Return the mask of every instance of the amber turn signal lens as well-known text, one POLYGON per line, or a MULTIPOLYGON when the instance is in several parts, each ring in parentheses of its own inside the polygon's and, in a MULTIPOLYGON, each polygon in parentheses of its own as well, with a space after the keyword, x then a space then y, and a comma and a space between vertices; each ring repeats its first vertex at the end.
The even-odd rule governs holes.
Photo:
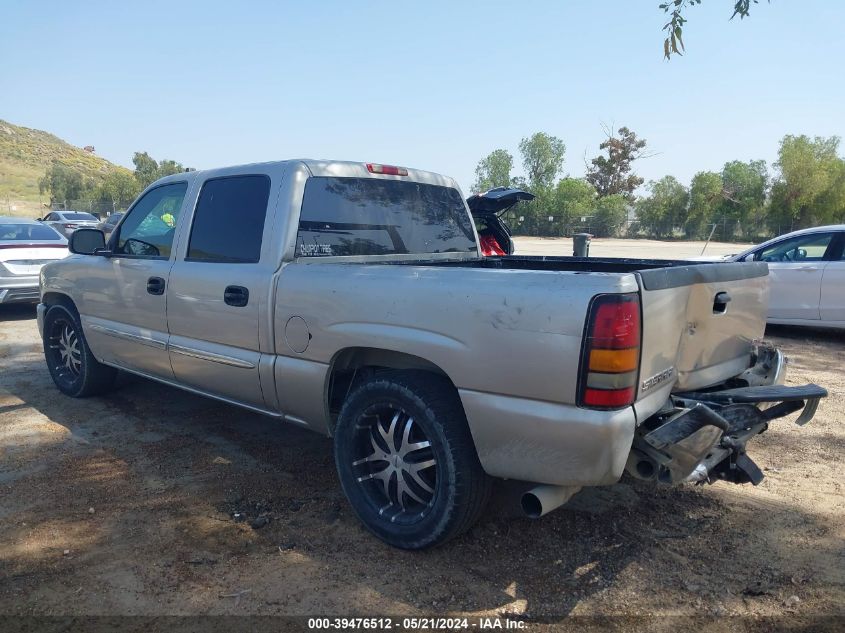
POLYGON ((638 366, 639 354, 639 348, 630 348, 632 349, 616 350, 594 349, 590 350, 589 369, 592 372, 622 373, 636 370, 638 366))

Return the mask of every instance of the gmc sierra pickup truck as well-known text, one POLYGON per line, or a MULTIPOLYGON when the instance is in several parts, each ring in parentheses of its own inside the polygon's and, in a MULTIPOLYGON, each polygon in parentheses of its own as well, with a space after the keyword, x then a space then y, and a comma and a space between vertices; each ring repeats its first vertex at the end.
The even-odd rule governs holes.
MULTIPOLYGON (((624 473, 657 482, 758 482, 763 476, 745 452, 746 443, 775 419, 800 411, 799 425, 810 419, 825 391, 815 385, 783 387, 784 360, 780 352, 762 343, 767 301, 766 263, 722 263, 503 256, 482 257, 475 221, 454 180, 434 173, 380 164, 295 160, 171 175, 152 184, 137 199, 106 242, 100 230, 79 229, 70 237, 71 257, 42 267, 38 316, 48 368, 59 391, 76 398, 109 390, 119 369, 249 409, 333 437, 336 466, 342 488, 359 518, 375 535, 398 548, 419 549, 441 543, 468 528, 482 511, 493 477, 528 482, 521 502, 526 514, 537 517, 562 504, 581 487, 614 484, 624 473)), ((487 204, 473 203, 493 226, 497 194, 487 204)))

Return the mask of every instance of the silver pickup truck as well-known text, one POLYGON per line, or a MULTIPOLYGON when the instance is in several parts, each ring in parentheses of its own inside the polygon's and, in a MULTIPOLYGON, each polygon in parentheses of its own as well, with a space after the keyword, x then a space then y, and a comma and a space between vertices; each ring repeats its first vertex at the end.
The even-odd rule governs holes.
POLYGON ((454 180, 434 173, 371 163, 295 160, 172 175, 154 183, 141 194, 106 242, 101 231, 80 228, 70 238, 70 258, 43 266, 38 316, 48 368, 60 392, 78 398, 110 390, 119 369, 218 399, 333 437, 337 470, 345 495, 366 527, 393 546, 417 550, 440 543, 470 527, 483 509, 493 477, 528 482, 521 503, 528 516, 539 516, 565 502, 580 487, 613 484, 624 473, 657 482, 758 482, 763 476, 745 452, 746 442, 777 418, 800 411, 799 424, 811 419, 824 388, 783 386, 784 359, 778 351, 761 343, 767 309, 766 263, 716 263, 505 256, 481 257, 477 226, 454 180))

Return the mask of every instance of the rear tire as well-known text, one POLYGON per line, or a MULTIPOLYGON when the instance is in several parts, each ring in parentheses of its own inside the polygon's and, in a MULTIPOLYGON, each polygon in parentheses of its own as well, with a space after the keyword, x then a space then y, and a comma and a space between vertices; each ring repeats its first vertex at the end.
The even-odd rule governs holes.
POLYGON ((416 550, 439 545, 469 529, 477 520, 489 498, 491 481, 482 468, 475 450, 459 397, 453 386, 443 377, 423 371, 397 371, 380 374, 356 388, 342 407, 334 434, 335 460, 342 487, 356 514, 368 529, 385 542, 398 548, 416 550))
POLYGON ((60 303, 47 309, 44 320, 43 346, 48 369, 55 384, 61 392, 72 397, 81 398, 106 392, 113 388, 117 372, 114 368, 99 363, 92 354, 85 338, 77 311, 60 303))

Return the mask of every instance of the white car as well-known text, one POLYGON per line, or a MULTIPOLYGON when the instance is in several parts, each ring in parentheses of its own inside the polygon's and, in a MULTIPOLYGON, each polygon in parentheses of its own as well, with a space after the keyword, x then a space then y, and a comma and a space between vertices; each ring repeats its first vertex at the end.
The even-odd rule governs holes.
POLYGON ((39 284, 39 275, 41 267, 45 264, 68 256, 67 240, 54 229, 39 222, 20 218, 0 216, 0 304, 8 303, 27 302, 37 303, 40 297, 39 284))
POLYGON ((726 261, 767 261, 769 266, 770 294, 767 322, 772 324, 798 325, 841 328, 845 328, 845 224, 818 227, 796 231, 779 237, 727 258, 726 261))

